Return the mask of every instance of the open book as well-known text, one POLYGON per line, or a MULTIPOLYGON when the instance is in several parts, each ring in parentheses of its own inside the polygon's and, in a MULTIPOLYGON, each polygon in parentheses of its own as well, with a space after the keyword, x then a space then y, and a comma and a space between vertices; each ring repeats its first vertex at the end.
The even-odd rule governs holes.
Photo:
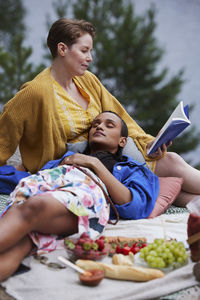
POLYGON ((178 135, 188 126, 191 124, 190 119, 189 121, 188 106, 187 104, 184 108, 182 100, 175 109, 169 118, 156 137, 151 147, 147 150, 147 155, 152 154, 157 151, 158 148, 162 146, 162 144, 166 144, 166 145, 171 141, 178 135))

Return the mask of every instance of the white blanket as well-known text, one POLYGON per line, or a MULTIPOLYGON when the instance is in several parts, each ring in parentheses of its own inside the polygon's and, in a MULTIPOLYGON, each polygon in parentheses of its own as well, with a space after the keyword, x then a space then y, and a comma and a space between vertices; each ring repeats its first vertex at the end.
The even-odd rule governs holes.
MULTIPOLYGON (((191 261, 185 266, 169 273, 163 279, 158 279, 143 283, 139 283, 128 281, 122 281, 107 279, 106 278, 96 287, 88 287, 81 285, 78 278, 78 274, 73 270, 69 268, 58 270, 51 270, 48 267, 37 262, 33 258, 28 258, 30 261, 31 271, 10 278, 1 285, 6 288, 6 292, 14 297, 18 300, 49 300, 54 299, 61 300, 68 299, 76 300, 97 299, 102 300, 121 299, 126 300, 139 299, 153 299, 196 285, 197 282, 192 274, 193 263, 191 261)), ((108 225, 104 235, 111 236, 121 235, 129 237, 146 237, 148 242, 152 242, 154 238, 163 238, 163 231, 162 220, 164 216, 165 220, 165 228, 167 237, 175 238, 178 240, 186 242, 187 236, 187 225, 188 213, 173 215, 165 215, 152 219, 147 220, 127 221, 120 221, 116 226, 108 225)), ((57 261, 57 256, 62 255, 68 257, 64 250, 58 250, 48 254, 49 261, 57 261)), ((105 258, 106 262, 111 262, 111 258, 105 258)))

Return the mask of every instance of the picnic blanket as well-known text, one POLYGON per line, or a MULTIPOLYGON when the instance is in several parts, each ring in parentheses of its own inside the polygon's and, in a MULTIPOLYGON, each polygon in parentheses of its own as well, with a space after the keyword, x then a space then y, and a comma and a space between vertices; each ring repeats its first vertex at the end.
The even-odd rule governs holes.
MULTIPOLYGON (((31 271, 20 275, 14 276, 1 284, 6 288, 6 292, 18 300, 47 300, 55 299, 62 300, 67 299, 78 300, 82 299, 107 300, 126 299, 124 300, 141 299, 156 299, 171 293, 194 286, 198 284, 192 273, 193 264, 190 259, 188 264, 183 267, 166 274, 164 278, 154 280, 147 282, 138 282, 113 280, 105 278, 96 288, 84 286, 79 282, 78 275, 75 271, 68 267, 66 269, 56 270, 49 269, 46 265, 41 264, 31 257, 24 259, 24 263, 31 265, 31 271)), ((187 235, 187 225, 188 213, 180 214, 167 214, 151 219, 145 219, 129 221, 125 221, 121 220, 116 226, 108 225, 105 231, 105 235, 112 236, 120 235, 130 237, 146 237, 148 242, 152 242, 155 238, 163 238, 163 232, 162 221, 164 216, 167 237, 171 238, 175 238, 186 243, 187 235)), ((50 262, 58 262, 57 256, 61 255, 67 258, 67 254, 64 249, 60 249, 46 255, 50 262)), ((111 263, 111 258, 107 257, 102 261, 111 263)))

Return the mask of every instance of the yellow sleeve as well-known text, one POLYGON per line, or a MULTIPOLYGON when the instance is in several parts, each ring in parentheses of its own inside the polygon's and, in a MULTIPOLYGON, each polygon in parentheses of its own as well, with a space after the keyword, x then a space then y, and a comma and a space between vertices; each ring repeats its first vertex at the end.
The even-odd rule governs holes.
MULTIPOLYGON (((20 141, 24 135, 27 122, 31 122, 34 127, 35 114, 34 113, 33 105, 30 100, 31 97, 27 93, 25 88, 23 88, 18 92, 17 92, 15 96, 5 104, 2 112, 0 116, 0 129, 1 127, 0 134, 0 165, 5 165, 7 160, 13 155, 17 147, 20 143, 20 141)), ((31 135, 30 138, 31 140, 31 135)))

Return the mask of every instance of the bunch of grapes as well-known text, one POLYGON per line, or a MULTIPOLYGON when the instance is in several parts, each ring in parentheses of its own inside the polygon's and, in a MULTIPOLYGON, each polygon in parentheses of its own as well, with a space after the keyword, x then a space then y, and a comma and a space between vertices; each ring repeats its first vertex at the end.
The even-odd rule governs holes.
POLYGON ((184 244, 175 240, 167 241, 165 243, 163 239, 155 239, 153 243, 150 244, 146 247, 141 249, 140 252, 140 258, 146 261, 148 265, 149 266, 155 268, 165 268, 170 267, 177 268, 183 265, 187 262, 188 258, 184 244))

